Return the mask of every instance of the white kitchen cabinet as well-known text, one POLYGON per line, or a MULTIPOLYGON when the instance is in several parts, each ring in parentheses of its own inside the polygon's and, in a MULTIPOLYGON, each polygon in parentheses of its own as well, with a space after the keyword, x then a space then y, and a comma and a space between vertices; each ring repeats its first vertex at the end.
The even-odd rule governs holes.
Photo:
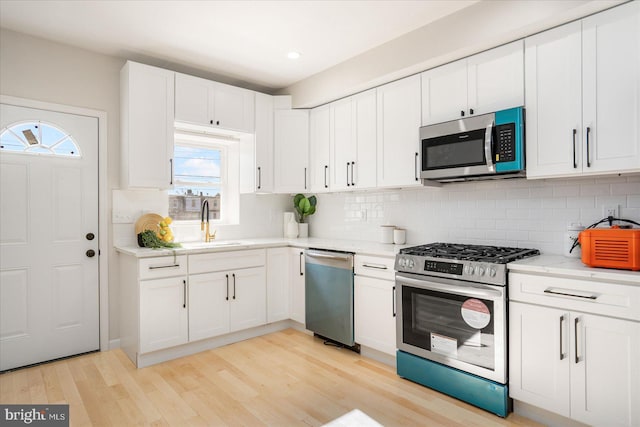
POLYGON ((120 340, 123 351, 137 364, 137 355, 186 343, 188 339, 187 276, 187 256, 143 258, 139 260, 130 256, 120 256, 120 265, 121 300, 120 309, 120 340))
POLYGON ((266 256, 265 249, 209 253, 189 255, 189 300, 195 304, 189 308, 190 340, 201 339, 265 324, 267 303, 265 266, 266 256), (197 331, 195 335, 191 335, 192 330, 197 331), (192 281, 194 285, 192 297, 192 281))
POLYGON ((174 277, 170 278, 158 279, 141 281, 140 286, 140 352, 144 353, 187 343, 189 338, 188 329, 188 315, 186 289, 186 277, 174 277))
POLYGON ((254 92, 244 89, 187 75, 176 73, 175 82, 175 121, 213 128, 250 133, 254 133, 254 92))
POLYGON ((376 91, 373 89, 330 104, 331 114, 331 132, 330 136, 331 158, 331 190, 349 190, 375 188, 376 184, 376 147, 377 133, 376 122, 377 118, 376 91))
POLYGON ((269 323, 288 319, 290 311, 290 252, 288 247, 274 248, 267 249, 266 258, 267 307, 267 322, 269 323))
POLYGON ((640 358, 640 289, 636 286, 561 277, 553 277, 511 273, 509 277, 510 306, 509 311, 510 397, 590 425, 633 426, 640 424, 640 367, 637 362, 640 358))
POLYGON ((305 269, 304 250, 299 248, 289 248, 289 267, 290 289, 290 317, 291 319, 304 325, 306 321, 305 318, 305 269))
POLYGON ((274 180, 274 101, 272 96, 260 93, 255 93, 255 165, 256 169, 255 174, 256 181, 255 186, 256 192, 263 193, 271 193, 274 189, 273 178, 274 180))
POLYGON ((192 275, 189 278, 189 287, 188 291, 189 307, 189 339, 194 340, 203 339, 228 333, 230 329, 230 306, 228 297, 229 287, 229 274, 217 272, 192 275))
POLYGON ((524 105, 524 79, 523 42, 519 40, 427 71, 421 74, 422 90, 422 125, 426 125, 448 121, 471 115, 483 114, 524 105))
POLYGON ((354 318, 355 340, 358 344, 395 356, 396 346, 396 310, 395 301, 394 258, 388 258, 356 255, 354 259, 355 263, 354 296, 354 318))
POLYGON ((264 267, 254 267, 220 272, 189 275, 189 340, 193 341, 266 324, 266 280, 264 267))
POLYGON ((377 187, 408 187, 421 185, 419 165, 419 129, 421 122, 421 110, 420 75, 415 75, 378 87, 377 90, 377 187))
POLYGON ((640 2, 631 2, 575 22, 530 37, 525 40, 527 139, 527 178, 539 178, 635 172, 640 171, 640 2))
POLYGON ((278 193, 301 193, 309 190, 309 117, 309 110, 275 110, 274 115, 274 191, 278 193))
POLYGON ((330 110, 329 105, 324 105, 310 110, 310 115, 309 120, 310 124, 309 147, 310 154, 309 159, 309 183, 310 191, 316 193, 329 191, 330 187, 330 172, 336 165, 330 162, 330 110))
POLYGON ((144 188, 167 189, 173 187, 174 121, 174 72, 133 62, 127 61, 120 73, 121 143, 121 187, 126 188, 144 188))

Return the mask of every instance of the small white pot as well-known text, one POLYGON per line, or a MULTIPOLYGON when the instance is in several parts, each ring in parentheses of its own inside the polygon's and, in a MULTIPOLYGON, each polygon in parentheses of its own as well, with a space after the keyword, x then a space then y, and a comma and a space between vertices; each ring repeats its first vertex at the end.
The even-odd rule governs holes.
POLYGON ((307 223, 299 223, 298 226, 298 237, 301 238, 307 238, 309 234, 308 232, 309 228, 309 224, 307 223))

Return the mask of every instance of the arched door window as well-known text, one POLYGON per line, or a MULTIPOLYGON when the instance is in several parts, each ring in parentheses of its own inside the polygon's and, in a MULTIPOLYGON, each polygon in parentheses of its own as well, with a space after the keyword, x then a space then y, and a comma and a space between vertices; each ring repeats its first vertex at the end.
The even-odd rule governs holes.
POLYGON ((81 153, 78 145, 71 135, 53 124, 40 121, 24 121, 11 124, 0 131, 0 150, 13 153, 46 155, 50 155, 66 157, 81 157, 81 153))

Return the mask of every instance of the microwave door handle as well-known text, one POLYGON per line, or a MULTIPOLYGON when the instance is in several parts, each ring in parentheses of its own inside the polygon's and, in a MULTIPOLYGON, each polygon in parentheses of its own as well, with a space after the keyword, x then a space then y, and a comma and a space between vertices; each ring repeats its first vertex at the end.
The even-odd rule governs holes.
POLYGON ((485 146, 484 144, 486 162, 487 166, 489 172, 495 172, 495 166, 493 156, 493 142, 492 138, 494 126, 493 120, 486 128, 485 137, 485 146))

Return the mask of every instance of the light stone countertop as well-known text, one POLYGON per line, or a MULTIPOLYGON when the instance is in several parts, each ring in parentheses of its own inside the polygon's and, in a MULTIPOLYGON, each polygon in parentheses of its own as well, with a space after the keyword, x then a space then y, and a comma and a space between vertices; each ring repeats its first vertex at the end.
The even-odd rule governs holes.
POLYGON ((190 247, 188 242, 184 243, 185 247, 172 249, 158 249, 142 248, 135 246, 115 246, 117 252, 139 258, 144 258, 162 256, 167 256, 175 254, 180 255, 219 252, 278 247, 288 247, 311 248, 351 252, 361 255, 370 255, 388 257, 394 257, 401 248, 413 245, 403 245, 385 244, 367 241, 342 240, 332 239, 308 238, 287 239, 283 238, 262 238, 258 239, 235 239, 214 241, 208 248, 201 242, 191 242, 191 244, 203 246, 190 247), (231 245, 225 245, 226 242, 239 243, 231 245))
POLYGON ((571 258, 558 255, 542 255, 520 260, 508 264, 508 268, 510 272, 541 274, 556 276, 564 276, 570 278, 583 279, 597 281, 609 281, 613 282, 640 286, 640 271, 635 271, 588 267, 578 258, 571 258))

